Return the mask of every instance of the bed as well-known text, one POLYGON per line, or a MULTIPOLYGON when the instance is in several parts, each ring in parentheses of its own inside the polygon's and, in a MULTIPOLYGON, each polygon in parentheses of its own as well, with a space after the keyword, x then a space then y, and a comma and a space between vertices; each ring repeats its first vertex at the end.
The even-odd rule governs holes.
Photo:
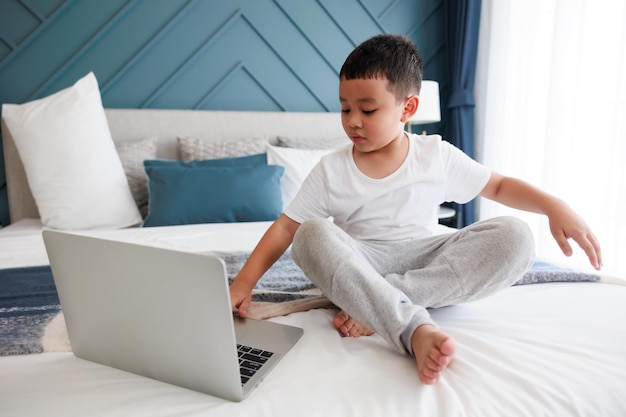
MULTIPOLYGON (((119 158, 127 183, 136 210, 113 225, 92 216, 93 204, 88 206, 91 213, 60 219, 57 191, 48 206, 49 188, 42 190, 32 174, 32 158, 15 144, 24 133, 8 125, 3 108, 3 142, 12 223, 0 230, 0 307, 0 375, 0 416, 48 416, 273 416, 626 416, 626 287, 620 279, 539 265, 525 281, 485 300, 431 311, 436 322, 456 339, 458 348, 454 361, 436 386, 421 385, 413 359, 397 353, 377 335, 353 339, 340 337, 330 323, 337 310, 313 288, 280 291, 259 289, 253 315, 305 329, 301 340, 251 396, 239 404, 78 359, 71 352, 59 306, 54 303, 54 289, 38 286, 40 277, 45 276, 48 263, 40 232, 51 225, 85 234, 188 251, 218 253, 232 260, 234 270, 272 222, 255 218, 244 221, 186 222, 187 212, 142 228, 136 225, 149 219, 154 202, 146 190, 143 160, 197 161, 254 155, 261 149, 270 164, 284 167, 279 189, 283 204, 312 163, 339 143, 343 136, 338 114, 322 113, 254 112, 134 109, 105 109, 103 114, 119 158), (16 272, 26 272, 31 286, 20 293, 40 294, 44 300, 24 308, 10 307, 10 297, 21 282, 16 272), (45 310, 38 328, 21 328, 21 321, 37 315, 45 310), (76 216, 93 224, 88 227, 71 227, 76 216)), ((61 167, 71 166, 68 149, 48 149, 48 158, 62 161, 61 167)), ((51 103, 46 108, 58 122, 58 108, 51 103)), ((100 196, 96 202, 99 207, 115 199, 100 196)), ((179 194, 180 182, 165 189, 179 194)), ((55 136, 54 128, 46 128, 46 135, 55 136)), ((43 129, 48 119, 31 129, 43 129)), ((93 155, 105 155, 101 149, 93 155)))

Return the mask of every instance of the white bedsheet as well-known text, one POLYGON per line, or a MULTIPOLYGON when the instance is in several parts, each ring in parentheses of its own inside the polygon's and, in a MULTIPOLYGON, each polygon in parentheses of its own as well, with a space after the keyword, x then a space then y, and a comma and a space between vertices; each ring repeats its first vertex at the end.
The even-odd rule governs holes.
MULTIPOLYGON (((50 353, 0 358, 0 416, 9 416, 131 416, 414 416, 626 416, 626 287, 599 283, 559 283, 514 287, 481 301, 432 311, 433 318, 457 340, 457 356, 441 380, 434 387, 419 384, 413 359, 394 352, 378 336, 350 339, 340 337, 331 325, 334 310, 321 309, 275 318, 271 320, 302 327, 305 335, 262 385, 243 403, 233 403, 75 358, 71 353, 50 353)), ((240 250, 256 242, 269 224, 248 224, 243 226, 209 225, 102 232, 96 234, 188 250, 240 250)), ((0 232, 0 265, 25 266, 19 262, 47 261, 37 238, 37 224, 30 230, 22 224, 16 239, 9 239, 10 227, 0 232), (31 245, 27 261, 20 249, 31 245)))
MULTIPOLYGON (((250 223, 208 224, 189 225, 170 227, 133 228, 114 230, 74 231, 77 233, 123 241, 140 243, 148 245, 192 252, 199 252, 212 251, 218 252, 251 251, 272 222, 248 222, 250 223)), ((0 230, 0 268, 11 268, 27 266, 44 265, 49 264, 41 234, 43 227, 39 219, 23 219, 0 230)))

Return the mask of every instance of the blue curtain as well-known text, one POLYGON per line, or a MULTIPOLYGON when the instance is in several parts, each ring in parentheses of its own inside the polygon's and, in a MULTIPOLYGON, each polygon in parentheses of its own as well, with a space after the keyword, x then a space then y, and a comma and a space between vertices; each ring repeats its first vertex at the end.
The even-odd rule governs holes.
MULTIPOLYGON (((448 114, 447 139, 471 157, 474 157, 474 99, 473 92, 476 66, 481 5, 481 0, 445 0, 446 30, 446 37, 448 56, 448 67, 450 86, 448 106, 448 114)), ((462 227, 475 222, 474 201, 457 207, 457 227, 462 227)))

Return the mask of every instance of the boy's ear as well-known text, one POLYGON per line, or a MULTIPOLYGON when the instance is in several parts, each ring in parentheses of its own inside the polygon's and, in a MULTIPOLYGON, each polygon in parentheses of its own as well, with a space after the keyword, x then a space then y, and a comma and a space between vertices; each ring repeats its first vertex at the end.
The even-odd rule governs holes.
POLYGON ((412 95, 405 99, 402 117, 401 122, 405 123, 413 117, 417 110, 419 105, 419 97, 416 95, 412 95))

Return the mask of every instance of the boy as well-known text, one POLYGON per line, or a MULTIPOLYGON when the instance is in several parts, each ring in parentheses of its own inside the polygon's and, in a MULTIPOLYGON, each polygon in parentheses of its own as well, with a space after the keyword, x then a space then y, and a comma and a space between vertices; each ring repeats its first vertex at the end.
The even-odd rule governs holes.
POLYGON ((352 144, 323 158, 306 179, 297 196, 261 239, 230 287, 232 307, 241 316, 246 316, 253 288, 263 274, 292 244, 292 258, 309 278, 341 311, 334 317, 333 324, 345 336, 356 337, 376 332, 397 348, 415 357, 420 381, 427 384, 435 384, 455 353, 455 341, 432 321, 426 308, 452 305, 477 299, 513 284, 526 271, 535 256, 533 238, 527 226, 515 218, 503 217, 480 222, 443 236, 433 234, 438 206, 445 201, 466 202, 479 195, 516 208, 548 215, 552 233, 565 255, 571 255, 570 237, 577 242, 597 270, 602 266, 598 241, 586 224, 564 202, 521 181, 492 172, 437 136, 408 135, 402 128, 418 108, 423 65, 417 48, 404 36, 378 35, 364 42, 349 55, 340 72, 339 96, 343 127, 352 144))

